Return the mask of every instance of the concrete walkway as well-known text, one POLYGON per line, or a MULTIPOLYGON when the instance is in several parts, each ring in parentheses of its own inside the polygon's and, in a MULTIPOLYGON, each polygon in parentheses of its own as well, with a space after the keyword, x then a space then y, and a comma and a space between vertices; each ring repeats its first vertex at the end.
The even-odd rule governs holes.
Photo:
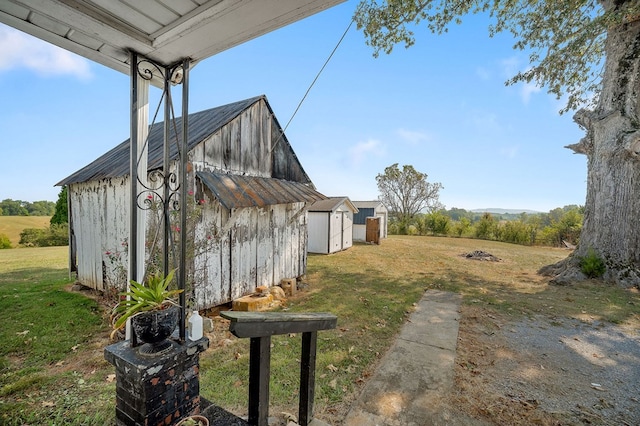
POLYGON ((454 369, 458 332, 459 310, 461 302, 461 295, 434 290, 430 290, 425 293, 394 343, 382 360, 376 371, 366 384, 359 398, 352 406, 344 422, 344 426, 415 426, 438 425, 480 425, 484 423, 457 412, 453 412, 449 406, 442 404, 453 387, 454 369))

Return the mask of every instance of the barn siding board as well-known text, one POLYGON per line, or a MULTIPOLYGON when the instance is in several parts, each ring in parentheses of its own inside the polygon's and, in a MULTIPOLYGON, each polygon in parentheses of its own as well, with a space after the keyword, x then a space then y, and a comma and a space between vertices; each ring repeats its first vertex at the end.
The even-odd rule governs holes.
POLYGON ((256 223, 257 246, 256 249, 256 278, 258 286, 268 286, 272 285, 272 274, 271 237, 271 230, 269 224, 271 208, 259 208, 256 223))
POLYGON ((260 162, 260 166, 259 168, 261 171, 260 175, 267 177, 271 177, 272 164, 271 149, 272 145, 271 132, 272 117, 268 109, 263 107, 260 112, 261 116, 260 134, 257 136, 265 142, 262 144, 258 144, 259 153, 258 156, 260 162))
POLYGON ((222 140, 221 133, 222 132, 218 131, 204 141, 204 152, 203 167, 199 170, 222 170, 221 157, 222 159, 222 140))
MULTIPOLYGON (((188 181, 183 188, 195 191, 195 200, 204 200, 200 215, 191 225, 193 256, 187 257, 191 271, 189 287, 196 308, 201 309, 221 304, 254 291, 256 286, 277 284, 284 278, 294 278, 306 273, 307 225, 305 203, 318 196, 293 151, 265 98, 258 97, 192 115, 189 121, 188 181), (196 176, 197 171, 240 177, 243 191, 254 195, 253 204, 238 209, 226 208, 196 176), (275 190, 278 196, 267 195, 275 190)), ((69 185, 71 220, 78 277, 91 287, 105 290, 105 277, 115 272, 106 252, 122 251, 128 237, 129 213, 129 190, 128 169, 129 141, 126 141, 58 184, 69 185)), ((162 123, 155 123, 150 131, 149 150, 149 171, 157 170, 162 164, 162 123)), ((177 148, 173 142, 171 171, 176 172, 177 148)), ((151 212, 147 212, 147 228, 157 226, 151 218, 151 212)), ((127 268, 127 257, 123 256, 123 267, 127 268)))

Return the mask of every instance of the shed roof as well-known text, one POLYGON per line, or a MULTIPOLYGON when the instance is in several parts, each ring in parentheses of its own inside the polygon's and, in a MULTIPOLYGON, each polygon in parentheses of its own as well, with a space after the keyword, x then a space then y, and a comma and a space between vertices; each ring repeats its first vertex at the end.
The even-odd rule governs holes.
POLYGON ((316 202, 308 208, 310 212, 334 212, 338 209, 344 204, 354 213, 358 213, 358 208, 352 203, 348 197, 330 197, 327 199, 321 200, 316 202))
POLYGON ((213 193, 223 206, 228 209, 247 207, 261 207, 278 204, 287 204, 297 202, 313 202, 327 198, 322 194, 316 191, 311 187, 303 183, 288 181, 280 179, 246 176, 198 171, 196 175, 213 193))
POLYGON ((378 200, 373 200, 371 201, 353 201, 353 204, 357 206, 359 208, 376 208, 380 206, 384 207, 386 208, 382 202, 378 200))
MULTIPOLYGON (((199 143, 220 129, 247 109, 263 99, 273 116, 273 112, 264 94, 262 95, 195 113, 189 115, 188 151, 192 149, 199 143)), ((129 175, 130 170, 129 160, 130 156, 130 138, 123 142, 88 165, 57 183, 57 186, 129 175)), ((149 130, 148 171, 159 169, 163 166, 164 146, 164 121, 152 125, 149 130)), ((182 137, 179 131, 177 135, 171 131, 170 157, 173 161, 178 158, 178 150, 176 140, 181 141, 182 137)), ((181 127, 182 116, 175 120, 176 129, 181 127)), ((281 143, 289 144, 283 133, 281 143)), ((307 175, 302 171, 307 184, 311 182, 307 175)))

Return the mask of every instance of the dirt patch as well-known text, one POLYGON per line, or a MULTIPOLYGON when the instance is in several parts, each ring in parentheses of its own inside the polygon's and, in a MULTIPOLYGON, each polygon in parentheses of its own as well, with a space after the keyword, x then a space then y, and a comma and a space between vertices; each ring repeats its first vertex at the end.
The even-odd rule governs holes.
POLYGON ((608 323, 542 316, 511 322, 503 316, 488 313, 481 308, 464 306, 460 328, 456 364, 456 405, 472 416, 498 424, 527 425, 531 424, 550 425, 640 425, 640 337, 632 330, 608 323))
POLYGON ((474 260, 487 261, 492 261, 497 262, 501 261, 501 259, 487 252, 480 250, 476 250, 471 252, 462 254, 462 256, 468 259, 474 260))

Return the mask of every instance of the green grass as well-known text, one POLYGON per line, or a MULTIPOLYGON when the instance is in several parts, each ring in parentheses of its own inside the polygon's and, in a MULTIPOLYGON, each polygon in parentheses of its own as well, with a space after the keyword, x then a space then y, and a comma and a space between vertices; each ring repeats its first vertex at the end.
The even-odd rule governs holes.
MULTIPOLYGON (((46 424, 84 424, 81 406, 89 413, 93 410, 86 404, 90 398, 107 394, 101 390, 95 392, 89 385, 96 382, 90 373, 85 380, 82 370, 87 368, 87 359, 75 360, 85 347, 99 334, 105 332, 105 325, 99 304, 94 300, 65 289, 71 282, 67 269, 67 247, 61 247, 0 251, 0 310, 3 314, 4 322, 0 332, 0 424, 19 425, 46 420, 46 424)), ((100 387, 104 387, 102 380, 97 381, 100 387)))
MULTIPOLYGON (((336 330, 319 332, 316 378, 316 415, 332 423, 338 423, 390 345, 415 304, 429 288, 461 293, 466 307, 501 316, 506 320, 541 315, 556 318, 598 319, 635 327, 640 321, 640 297, 637 293, 609 286, 599 281, 587 281, 568 287, 549 286, 536 272, 541 266, 559 261, 569 253, 565 250, 541 247, 527 247, 495 242, 453 238, 393 236, 376 245, 357 244, 349 250, 331 255, 309 255, 306 287, 288 302, 287 310, 294 311, 332 312, 339 318, 336 330), (499 262, 470 261, 460 255, 474 250, 483 250, 503 259, 499 262)), ((0 250, 0 312, 4 313, 4 324, 0 334, 0 424, 95 425, 112 424, 115 410, 115 384, 107 378, 115 369, 102 358, 110 329, 104 320, 98 303, 81 295, 64 291, 70 282, 67 271, 67 247, 0 250)), ((201 357, 201 395, 238 414, 246 414, 248 393, 248 339, 231 338, 226 323, 216 317, 217 327, 209 349, 201 357)), ((283 411, 297 413, 300 336, 275 336, 272 340, 271 403, 270 412, 276 416, 283 411)))

